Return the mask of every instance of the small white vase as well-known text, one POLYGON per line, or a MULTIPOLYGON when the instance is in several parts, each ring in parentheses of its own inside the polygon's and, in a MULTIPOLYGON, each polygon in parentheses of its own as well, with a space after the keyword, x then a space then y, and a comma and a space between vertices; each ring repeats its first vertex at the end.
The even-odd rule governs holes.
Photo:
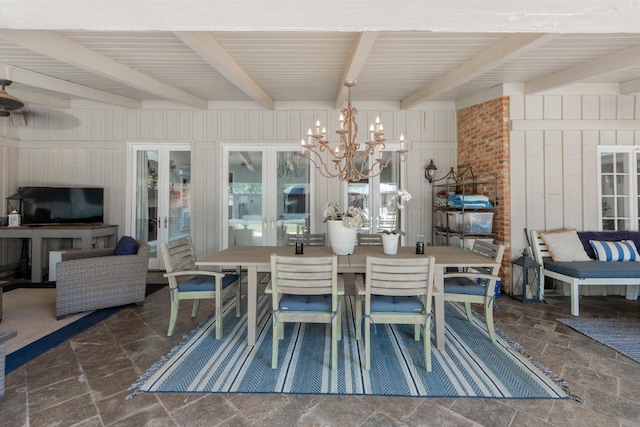
POLYGON ((338 255, 348 255, 353 253, 357 237, 357 228, 348 228, 344 226, 342 221, 330 220, 327 221, 329 238, 333 252, 338 255))
POLYGON ((399 234, 395 234, 381 233, 384 254, 389 255, 396 255, 398 248, 398 243, 400 235, 399 234))

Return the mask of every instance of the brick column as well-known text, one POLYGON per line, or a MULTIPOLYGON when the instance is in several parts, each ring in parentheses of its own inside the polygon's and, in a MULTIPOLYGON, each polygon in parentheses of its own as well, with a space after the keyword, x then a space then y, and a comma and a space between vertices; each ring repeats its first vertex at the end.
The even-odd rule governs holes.
POLYGON ((486 174, 494 174, 497 179, 497 201, 493 227, 498 242, 506 245, 501 271, 502 283, 502 288, 510 294, 510 281, 511 277, 510 264, 510 195, 509 186, 510 174, 509 129, 509 97, 503 97, 465 108, 457 111, 458 157, 457 171, 463 171, 468 165, 472 165, 479 176, 486 174))

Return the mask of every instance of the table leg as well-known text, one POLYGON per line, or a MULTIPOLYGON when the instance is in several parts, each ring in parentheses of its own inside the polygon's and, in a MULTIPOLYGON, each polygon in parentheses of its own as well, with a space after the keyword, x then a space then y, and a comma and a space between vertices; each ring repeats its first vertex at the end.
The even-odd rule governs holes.
POLYGON ((34 283, 42 283, 42 238, 39 236, 35 236, 31 238, 31 282, 34 283))
POLYGON ((258 276, 257 267, 254 265, 249 265, 247 271, 248 278, 247 295, 247 344, 253 346, 256 342, 256 332, 257 310, 257 298, 258 276))
POLYGON ((434 305, 433 309, 434 313, 434 322, 435 340, 436 348, 440 350, 445 349, 445 340, 444 297, 444 268, 442 269, 436 269, 434 273, 434 305))

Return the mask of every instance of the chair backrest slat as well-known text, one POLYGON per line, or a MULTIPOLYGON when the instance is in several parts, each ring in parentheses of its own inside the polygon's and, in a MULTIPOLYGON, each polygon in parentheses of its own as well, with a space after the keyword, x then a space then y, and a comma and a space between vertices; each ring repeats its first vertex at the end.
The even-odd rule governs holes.
MULTIPOLYGON (((476 240, 474 245, 472 251, 473 252, 486 257, 493 260, 499 264, 502 262, 505 247, 502 245, 495 245, 495 244, 479 240, 476 240)), ((493 267, 474 267, 474 271, 475 270, 482 273, 493 275, 498 275, 500 269, 500 265, 493 267)))
POLYGON ((368 294, 381 295, 430 295, 432 290, 434 275, 434 265, 435 261, 433 257, 428 257, 416 259, 403 259, 367 257, 367 261, 365 285, 368 294))
POLYGON ((286 246, 294 246, 298 242, 302 242, 306 246, 326 246, 326 235, 324 233, 320 233, 316 234, 286 234, 286 246))
POLYGON ((378 246, 382 245, 382 236, 379 234, 357 233, 357 242, 358 246, 378 246))
POLYGON ((187 270, 196 270, 195 257, 190 237, 186 237, 175 241, 161 244, 161 251, 166 271, 169 272, 173 272, 187 270))
POLYGON ((294 257, 278 256, 274 254, 271 256, 272 274, 272 291, 282 293, 315 295, 332 293, 332 291, 337 284, 337 257, 333 256, 327 257, 294 257))

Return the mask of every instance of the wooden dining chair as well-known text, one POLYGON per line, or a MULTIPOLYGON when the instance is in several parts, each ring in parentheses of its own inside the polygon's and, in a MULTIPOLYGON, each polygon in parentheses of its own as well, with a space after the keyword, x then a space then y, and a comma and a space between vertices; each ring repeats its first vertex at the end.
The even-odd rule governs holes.
POLYGON ((484 315, 489 335, 492 342, 496 343, 493 315, 494 298, 496 282, 502 278, 498 275, 505 248, 505 245, 497 245, 477 239, 471 251, 486 257, 493 263, 498 263, 493 267, 479 267, 469 268, 461 272, 444 273, 444 300, 464 303, 467 317, 470 322, 473 318, 471 307, 472 303, 484 304, 484 315))
POLYGON ((357 246, 382 246, 382 237, 380 234, 358 233, 357 236, 357 246))
POLYGON ((223 273, 203 270, 199 270, 195 263, 195 257, 190 237, 187 237, 176 241, 161 244, 160 248, 163 258, 166 271, 164 275, 168 280, 169 284, 171 301, 171 312, 167 336, 172 336, 178 313, 180 300, 194 300, 191 317, 195 318, 200 299, 215 299, 216 333, 216 339, 221 339, 223 330, 222 323, 222 302, 229 292, 235 291, 236 318, 241 315, 241 304, 240 267, 238 266, 235 273, 223 273))
POLYGON ((298 242, 302 242, 306 246, 326 246, 326 233, 319 233, 315 234, 287 234, 286 239, 286 246, 294 246, 298 242))
POLYGON ((331 335, 331 370, 337 369, 337 342, 341 337, 341 321, 339 295, 344 295, 344 284, 338 277, 337 271, 338 263, 336 255, 324 257, 297 257, 281 256, 271 254, 271 276, 270 291, 272 296, 273 333, 272 356, 272 368, 278 368, 278 341, 284 337, 284 329, 285 323, 330 323, 331 335))
POLYGON ((365 369, 370 370, 371 348, 371 324, 414 324, 414 339, 419 342, 421 329, 423 326, 423 345, 425 369, 431 373, 431 337, 432 307, 435 257, 431 256, 409 259, 367 256, 366 271, 364 285, 361 280, 357 280, 357 293, 364 296, 364 315, 358 321, 358 328, 364 322, 365 352, 365 369))

